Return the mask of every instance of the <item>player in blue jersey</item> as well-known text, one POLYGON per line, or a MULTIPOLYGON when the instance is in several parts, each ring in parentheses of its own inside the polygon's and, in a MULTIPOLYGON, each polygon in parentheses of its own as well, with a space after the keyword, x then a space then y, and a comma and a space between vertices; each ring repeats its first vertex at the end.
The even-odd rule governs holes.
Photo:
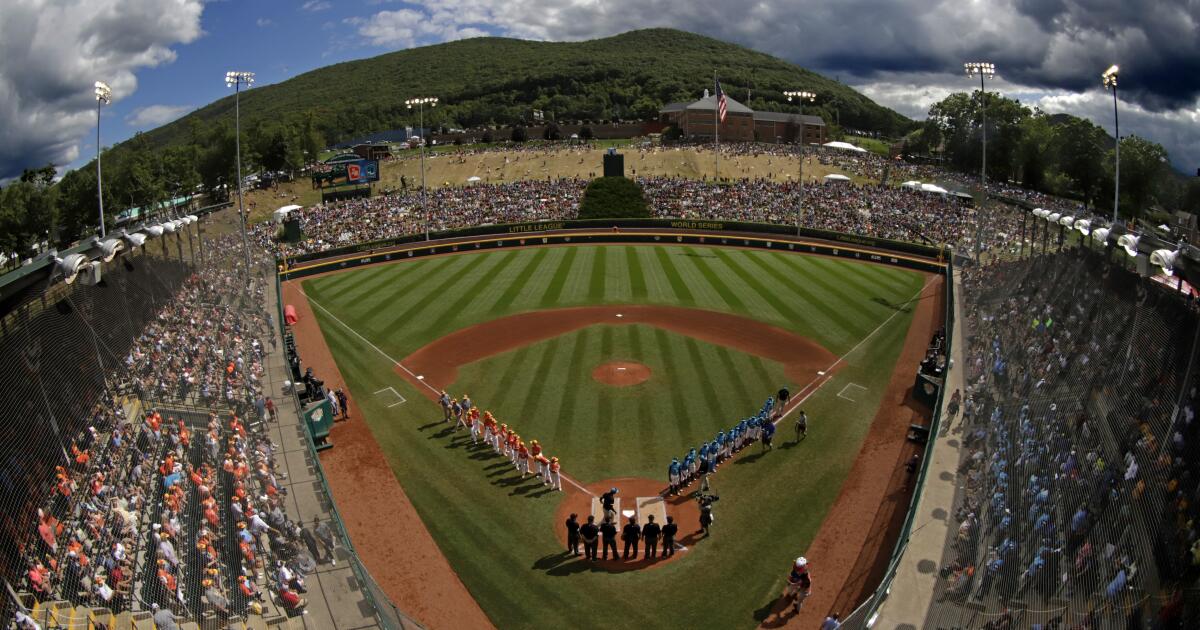
POLYGON ((681 465, 677 458, 673 458, 671 463, 668 468, 668 475, 670 487, 670 495, 677 495, 682 482, 681 465))

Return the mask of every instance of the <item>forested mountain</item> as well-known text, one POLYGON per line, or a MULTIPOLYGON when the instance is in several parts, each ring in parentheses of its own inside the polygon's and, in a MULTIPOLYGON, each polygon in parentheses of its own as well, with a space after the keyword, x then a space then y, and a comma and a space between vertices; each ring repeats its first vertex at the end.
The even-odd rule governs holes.
MULTIPOLYGON (((252 129, 260 120, 300 127, 309 116, 325 140, 331 143, 364 133, 416 124, 403 100, 416 96, 436 96, 441 99, 433 123, 455 127, 509 125, 528 119, 532 109, 544 110, 548 119, 575 120, 643 119, 654 116, 664 103, 700 97, 702 90, 712 87, 714 71, 729 94, 742 102, 751 89, 750 108, 789 111, 783 90, 804 89, 818 93, 818 102, 808 111, 825 114, 832 123, 836 109, 843 126, 895 135, 913 123, 906 118, 877 104, 847 86, 771 56, 714 39, 677 30, 652 28, 592 41, 560 43, 485 37, 405 50, 317 69, 277 84, 252 89, 241 96, 243 124, 252 129)), ((157 147, 187 141, 190 121, 233 121, 232 94, 167 125, 142 135, 148 146, 157 147)))

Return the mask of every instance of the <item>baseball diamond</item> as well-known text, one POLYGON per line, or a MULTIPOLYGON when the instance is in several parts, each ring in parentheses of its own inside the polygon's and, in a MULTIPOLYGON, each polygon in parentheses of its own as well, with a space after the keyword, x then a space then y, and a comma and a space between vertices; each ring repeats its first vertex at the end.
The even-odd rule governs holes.
POLYGON ((664 625, 668 619, 694 627, 750 627, 776 614, 778 570, 796 550, 838 546, 837 536, 863 536, 854 554, 821 567, 822 577, 830 582, 871 570, 857 556, 885 547, 886 532, 868 542, 882 500, 903 516, 904 498, 888 495, 891 474, 911 452, 901 438, 912 413, 900 406, 917 361, 940 323, 941 278, 893 267, 793 253, 676 245, 581 245, 454 253, 356 269, 284 283, 284 300, 300 308, 296 345, 308 364, 349 387, 357 418, 354 438, 340 430, 321 460, 356 546, 393 601, 419 618, 431 605, 407 587, 413 577, 387 578, 406 553, 388 532, 382 498, 349 489, 393 475, 442 553, 471 601, 498 627, 529 627, 588 617, 584 611, 599 606, 641 625, 664 625), (689 495, 649 502, 667 490, 667 463, 757 410, 782 387, 796 393, 812 424, 803 444, 780 438, 770 452, 751 445, 709 476, 710 491, 720 495, 710 536, 697 535, 699 513, 689 495), (678 520, 677 554, 637 568, 610 561, 595 564, 561 555, 561 522, 570 511, 589 516, 594 498, 611 486, 620 488, 621 525, 651 504, 678 520), (563 493, 512 468, 512 459, 443 421, 437 402, 441 390, 464 397, 562 461, 563 493), (591 376, 609 361, 648 367, 644 381, 617 389, 591 376), (690 599, 705 583, 761 610, 753 616, 710 599, 690 599), (889 459, 875 461, 874 478, 855 463, 865 444, 878 439, 889 459), (368 393, 392 386, 414 404, 391 407, 368 393), (850 381, 868 388, 853 402, 835 395, 850 381), (379 455, 363 461, 359 445, 378 444, 379 455), (898 443, 874 435, 901 424, 898 443), (844 493, 847 478, 876 490, 844 493))

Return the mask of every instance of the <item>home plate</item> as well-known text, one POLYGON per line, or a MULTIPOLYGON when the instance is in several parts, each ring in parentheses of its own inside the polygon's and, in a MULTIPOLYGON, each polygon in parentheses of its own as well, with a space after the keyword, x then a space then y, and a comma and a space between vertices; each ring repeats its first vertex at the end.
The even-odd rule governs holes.
POLYGON ((623 316, 623 314, 619 313, 615 315, 617 316, 615 317, 622 318, 623 316))
POLYGON ((634 516, 635 516, 636 512, 635 510, 622 510, 621 513, 625 518, 630 518, 634 516))

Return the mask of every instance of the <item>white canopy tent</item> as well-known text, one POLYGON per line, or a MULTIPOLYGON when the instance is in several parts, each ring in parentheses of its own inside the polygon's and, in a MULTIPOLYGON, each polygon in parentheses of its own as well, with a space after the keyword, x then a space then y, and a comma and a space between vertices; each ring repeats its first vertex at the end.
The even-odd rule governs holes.
POLYGON ((467 179, 467 183, 476 183, 482 180, 479 176, 472 176, 467 179))
POLYGON ((933 193, 940 194, 946 194, 949 192, 947 190, 939 186, 932 184, 925 183, 927 184, 921 184, 920 189, 923 192, 933 193))
POLYGON ((824 144, 823 147, 860 152, 867 152, 867 150, 847 142, 839 141, 832 141, 824 144))
POLYGON ((302 206, 298 205, 288 205, 279 208, 273 212, 273 220, 277 223, 281 223, 286 220, 289 214, 294 211, 302 209, 302 206))
POLYGON ((824 176, 823 180, 827 182, 833 181, 838 182, 847 182, 851 181, 850 178, 844 175, 835 173, 824 176))
POLYGON ((915 180, 912 180, 904 182, 900 185, 902 188, 906 188, 915 190, 919 190, 922 185, 921 181, 915 180))

